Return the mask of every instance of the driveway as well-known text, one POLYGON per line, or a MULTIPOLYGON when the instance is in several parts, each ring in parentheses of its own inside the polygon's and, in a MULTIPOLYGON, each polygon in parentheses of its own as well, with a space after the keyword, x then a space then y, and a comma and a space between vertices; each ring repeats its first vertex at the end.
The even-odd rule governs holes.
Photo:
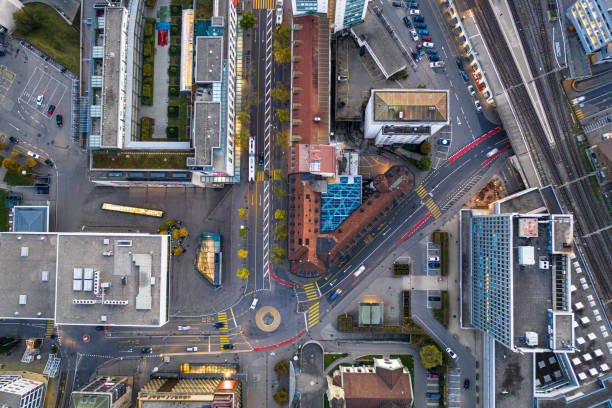
POLYGON ((323 356, 323 350, 317 343, 310 343, 302 348, 301 355, 301 373, 297 378, 297 390, 301 392, 301 406, 305 407, 314 408, 323 406, 323 395, 327 388, 327 382, 323 370, 324 359, 323 356))

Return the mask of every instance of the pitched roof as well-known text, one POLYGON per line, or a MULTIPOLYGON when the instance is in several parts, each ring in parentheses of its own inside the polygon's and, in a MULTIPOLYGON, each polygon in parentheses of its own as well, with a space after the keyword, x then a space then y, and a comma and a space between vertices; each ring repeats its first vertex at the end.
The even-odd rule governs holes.
POLYGON ((393 371, 378 367, 375 373, 343 373, 343 383, 347 408, 355 407, 366 408, 371 406, 379 407, 381 403, 386 402, 395 404, 398 406, 408 407, 412 399, 411 390, 411 382, 409 372, 404 373, 402 368, 393 371))

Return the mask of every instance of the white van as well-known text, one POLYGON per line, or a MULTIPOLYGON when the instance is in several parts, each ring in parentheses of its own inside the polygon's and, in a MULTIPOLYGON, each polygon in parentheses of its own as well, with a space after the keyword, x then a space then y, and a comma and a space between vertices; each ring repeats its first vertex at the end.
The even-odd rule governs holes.
POLYGON ((250 310, 254 310, 255 309, 258 302, 258 298, 254 298, 250 307, 250 310))
POLYGON ((185 349, 189 352, 196 352, 198 351, 198 347, 187 347, 187 349, 185 349))

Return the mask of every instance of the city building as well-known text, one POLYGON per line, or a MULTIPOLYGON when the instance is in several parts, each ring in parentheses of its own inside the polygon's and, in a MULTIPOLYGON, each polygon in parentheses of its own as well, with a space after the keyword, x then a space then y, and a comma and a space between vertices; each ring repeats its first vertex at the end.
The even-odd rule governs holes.
POLYGON ((291 158, 289 163, 290 173, 301 172, 307 172, 324 177, 334 177, 337 171, 336 150, 334 146, 328 145, 297 144, 291 147, 291 158))
MULTIPOLYGON (((574 29, 586 54, 594 54, 603 49, 605 53, 608 47, 612 42, 612 18, 610 14, 611 8, 609 1, 601 0, 576 0, 572 4, 566 11, 566 15, 570 23, 574 29)), ((612 57, 606 53, 606 57, 609 61, 612 57)))
POLYGON ((183 408, 199 408, 203 407, 220 408, 239 408, 243 407, 242 384, 240 380, 220 377, 218 372, 210 372, 206 374, 192 374, 187 378, 173 378, 153 378, 138 392, 138 408, 158 408, 170 406, 179 406, 183 408))
POLYGON ((214 286, 217 287, 221 286, 222 282, 222 259, 221 238, 220 234, 202 231, 200 234, 200 240, 197 257, 196 266, 197 271, 214 286))
POLYGON ((45 381, 37 381, 29 378, 25 378, 21 375, 0 375, 0 407, 21 408, 38 408, 43 406, 45 396, 46 386, 45 381))
POLYGON ((384 307, 383 303, 379 302, 360 302, 358 312, 358 321, 359 327, 382 327, 384 322, 384 307))
POLYGON ((13 221, 12 232, 48 232, 49 226, 49 221, 48 206, 20 206, 22 205, 12 207, 13 221))
POLYGON ((365 109, 364 130, 364 138, 373 139, 375 145, 407 144, 418 144, 426 140, 445 126, 449 124, 448 91, 440 90, 402 89, 373 89, 365 109))
POLYGON ((333 374, 333 378, 327 377, 328 386, 327 397, 330 402, 330 406, 348 408, 377 408, 383 406, 396 407, 413 407, 413 391, 411 377, 409 369, 403 365, 400 359, 379 359, 375 358, 373 366, 364 365, 358 366, 341 366, 333 374))
POLYGON ((492 213, 470 210, 461 210, 461 263, 468 266, 462 273, 462 326, 479 329, 512 351, 526 353, 547 352, 574 353, 574 314, 571 307, 571 285, 569 256, 573 250, 573 216, 564 214, 503 212, 504 207, 518 205, 525 208, 529 200, 534 203, 530 206, 535 209, 541 205, 528 196, 540 191, 531 189, 496 203, 492 206, 492 213))
POLYGON ((131 406, 132 392, 132 377, 101 377, 95 379, 77 391, 72 391, 70 402, 70 408, 128 408, 131 406))
POLYGON ((363 21, 365 17, 367 9, 367 0, 292 0, 293 14, 296 16, 304 14, 316 13, 327 14, 330 21, 330 27, 333 32, 337 32, 363 21))
POLYGON ((8 319, 28 319, 55 320, 55 324, 80 325, 101 325, 160 327, 168 321, 168 293, 170 258, 169 251, 170 239, 167 235, 94 233, 1 233, 0 238, 0 279, 3 283, 0 287, 0 317, 8 319))

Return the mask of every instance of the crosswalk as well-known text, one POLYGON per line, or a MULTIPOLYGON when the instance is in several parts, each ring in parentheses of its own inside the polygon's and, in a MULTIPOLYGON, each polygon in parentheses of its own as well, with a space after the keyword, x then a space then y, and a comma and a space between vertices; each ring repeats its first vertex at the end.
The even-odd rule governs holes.
MULTIPOLYGON (((271 180, 278 181, 282 181, 286 179, 286 177, 282 169, 274 169, 270 171, 269 172, 269 179, 271 180)), ((265 181, 265 172, 260 170, 261 171, 257 171, 256 176, 256 181, 265 181)))
POLYGON ((419 197, 420 198, 422 199, 428 195, 428 193, 422 185, 419 185, 416 189, 416 191, 419 197))
POLYGON ((313 327, 317 324, 319 323, 319 302, 315 303, 309 307, 307 315, 307 327, 308 329, 313 327))
MULTIPOLYGON (((440 210, 436 204, 430 196, 425 202, 425 205, 431 213, 435 218, 439 218, 442 214, 440 210)), ((426 198, 429 194, 422 185, 419 185, 416 189, 417 194, 422 200, 426 198)))
POLYGON ((46 323, 45 337, 48 338, 49 338, 53 335, 54 329, 54 321, 52 320, 47 320, 46 323))
POLYGON ((253 9, 275 9, 276 7, 276 0, 253 0, 253 9))
POLYGON ((319 288, 317 283, 316 282, 314 283, 306 284, 304 285, 304 289, 308 301, 315 300, 319 298, 319 288))
POLYGON ((585 115, 584 114, 580 108, 576 108, 575 111, 576 116, 579 120, 583 119, 585 115))
POLYGON ((612 117, 605 117, 589 122, 587 125, 583 126, 584 131, 587 133, 593 132, 612 123, 612 117))
POLYGON ((230 343, 229 339, 228 330, 228 321, 227 312, 219 312, 217 316, 217 321, 224 324, 223 325, 219 330, 220 332, 219 340, 221 345, 228 344, 230 343))

